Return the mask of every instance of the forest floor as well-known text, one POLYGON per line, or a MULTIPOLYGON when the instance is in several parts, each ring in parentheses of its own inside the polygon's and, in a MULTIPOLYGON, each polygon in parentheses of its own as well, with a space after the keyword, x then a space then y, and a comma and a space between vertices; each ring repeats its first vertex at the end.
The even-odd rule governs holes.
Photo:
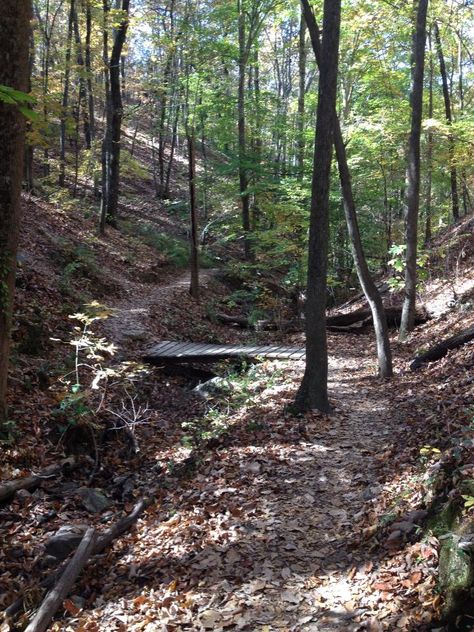
MULTIPOLYGON (((438 491, 442 499, 453 493, 452 478, 474 479, 474 466, 464 452, 465 441, 472 440, 473 342, 414 374, 408 366, 416 351, 471 325, 473 241, 464 222, 458 248, 449 250, 456 267, 455 281, 447 268, 427 285, 423 301, 437 303, 438 318, 420 326, 405 345, 392 335, 396 375, 390 383, 377 379, 373 333, 329 334, 331 416, 312 413, 297 418, 288 413, 305 366, 301 362, 264 361, 245 366, 224 362, 210 368, 224 379, 219 390, 204 395, 195 391, 196 378, 141 365, 142 355, 152 343, 172 339, 200 342, 280 342, 303 347, 303 334, 258 333, 216 324, 213 314, 227 309, 230 290, 212 270, 203 270, 201 303, 188 296, 189 273, 165 262, 159 250, 135 235, 142 219, 180 239, 185 231, 171 212, 157 211, 149 185, 125 202, 120 213, 134 228, 109 229, 105 237, 96 237, 95 217, 86 217, 84 208, 28 197, 20 255, 11 389, 12 443, 3 448, 2 479, 17 479, 74 453, 79 467, 42 482, 38 489, 19 493, 0 507, 0 605, 5 608, 23 593, 26 607, 17 619, 3 621, 1 631, 22 629, 43 596, 38 583, 52 572, 44 547, 62 525, 93 525, 101 532, 130 511, 143 496, 152 502, 130 530, 88 563, 51 630, 100 631, 243 630, 249 632, 412 631, 446 629, 436 622, 442 607, 438 569, 440 541, 426 521, 433 512, 430 484, 445 463, 454 464, 438 491), (102 305, 105 317, 91 323, 91 332, 116 348, 114 356, 90 360, 93 369, 85 368, 80 399, 73 399, 66 375, 74 368, 74 345, 81 336, 70 317, 93 299, 102 305), (98 370, 111 369, 108 381, 97 390, 89 387, 98 370), (91 510, 85 487, 107 503, 102 511, 91 510), (119 414, 126 420, 120 428, 115 423, 119 414)), ((468 631, 473 619, 464 618, 458 629, 468 631)), ((440 250, 454 240, 454 231, 439 245, 440 250)))

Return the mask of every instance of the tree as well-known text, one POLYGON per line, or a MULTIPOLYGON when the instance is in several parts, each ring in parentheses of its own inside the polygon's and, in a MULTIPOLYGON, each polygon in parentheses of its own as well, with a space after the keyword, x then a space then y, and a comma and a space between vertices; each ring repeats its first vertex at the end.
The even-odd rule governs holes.
POLYGON ((341 4, 340 0, 325 0, 324 4, 323 27, 320 62, 320 71, 313 170, 308 259, 306 318, 306 367, 302 382, 295 398, 295 410, 300 411, 316 409, 327 413, 330 409, 327 390, 328 363, 327 350, 326 321, 327 259, 329 236, 329 199, 331 163, 333 143, 334 117, 336 103, 341 4))
MULTIPOLYGON (((120 59, 126 37, 129 21, 129 12, 130 0, 122 0, 120 8, 121 15, 118 27, 113 29, 113 44, 108 69, 109 89, 106 93, 106 130, 104 138, 102 153, 103 175, 100 230, 104 233, 106 221, 115 226, 118 205, 119 193, 120 159, 121 126, 123 117, 122 92, 120 77, 120 59)), ((109 9, 108 0, 104 0, 104 16, 108 15, 109 9)), ((106 54, 106 44, 104 50, 106 54)))
MULTIPOLYGON (((10 341, 10 334, 13 305, 15 276, 20 216, 20 198, 23 167, 25 122, 13 95, 9 102, 0 99, 0 286, 0 429, 7 420, 6 395, 10 341)), ((28 89, 28 70, 31 6, 30 0, 4 0, 0 17, 0 85, 22 92, 28 89)))
MULTIPOLYGON (((451 100, 446 67, 438 24, 435 20, 434 25, 434 33, 442 83, 443 95, 445 110, 445 115, 448 127, 451 128, 453 123, 451 100)), ((454 137, 450 128, 448 141, 449 143, 449 158, 452 208, 452 213, 454 221, 459 221, 459 200, 457 182, 457 171, 455 163, 455 148, 454 137)))
MULTIPOLYGON (((346 149, 337 112, 334 109, 334 138, 344 209, 354 262, 359 281, 372 313, 376 337, 379 372, 381 377, 388 378, 392 376, 392 364, 390 344, 386 316, 381 297, 373 280, 368 267, 361 239, 354 198, 352 189, 351 176, 346 153, 346 149)), ((310 35, 313 48, 318 66, 320 66, 322 53, 320 41, 319 28, 308 0, 301 0, 303 11, 310 35)))
POLYGON ((423 87, 425 52, 426 36, 426 23, 428 0, 415 0, 414 9, 416 17, 412 48, 412 79, 411 102, 411 128, 408 146, 407 169, 407 183, 405 217, 406 243, 405 268, 405 293, 400 330, 400 339, 404 340, 414 326, 416 307, 417 263, 418 220, 419 212, 420 182, 420 143, 423 101, 423 87))

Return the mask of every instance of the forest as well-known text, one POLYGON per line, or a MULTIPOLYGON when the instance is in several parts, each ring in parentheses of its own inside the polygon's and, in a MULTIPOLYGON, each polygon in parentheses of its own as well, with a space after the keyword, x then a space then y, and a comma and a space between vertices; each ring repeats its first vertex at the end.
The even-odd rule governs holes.
POLYGON ((474 625, 474 3, 463 0, 1 0, 0 31, 0 632, 86 631, 409 632, 468 632, 474 625))

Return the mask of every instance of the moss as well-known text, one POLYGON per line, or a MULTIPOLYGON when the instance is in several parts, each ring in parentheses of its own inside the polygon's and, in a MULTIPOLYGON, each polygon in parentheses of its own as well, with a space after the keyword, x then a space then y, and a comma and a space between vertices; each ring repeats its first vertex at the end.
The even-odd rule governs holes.
POLYGON ((449 501, 442 504, 433 514, 428 521, 427 526, 430 531, 437 537, 441 537, 450 532, 453 528, 455 524, 458 512, 458 508, 454 502, 449 501))
POLYGON ((472 549, 467 549, 463 546, 464 536, 473 532, 474 523, 463 514, 461 507, 453 502, 446 503, 440 512, 433 518, 432 530, 440 539, 439 566, 439 584, 444 597, 444 617, 446 621, 451 621, 464 611, 465 604, 469 603, 474 587, 474 558, 472 549))
POLYGON ((439 580, 445 599, 445 611, 447 617, 459 608, 468 596, 474 581, 474 569, 471 555, 459 547, 459 536, 456 534, 451 534, 444 537, 442 541, 439 558, 439 580))

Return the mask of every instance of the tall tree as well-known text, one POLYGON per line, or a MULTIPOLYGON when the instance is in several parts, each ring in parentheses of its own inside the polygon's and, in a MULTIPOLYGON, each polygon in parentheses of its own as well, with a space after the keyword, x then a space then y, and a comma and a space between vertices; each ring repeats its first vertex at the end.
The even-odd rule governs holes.
POLYGON ((338 61, 341 8, 341 0, 325 0, 324 5, 322 42, 321 47, 315 146, 314 153, 308 258, 307 301, 306 306, 306 367, 302 382, 297 393, 294 406, 297 411, 317 409, 323 412, 329 412, 330 408, 327 389, 328 365, 326 324, 327 262, 329 235, 329 202, 330 176, 333 141, 334 117, 336 105, 338 61))
POLYGON ((298 54, 298 77, 299 81, 298 90, 298 104, 297 127, 297 171, 298 179, 301 181, 304 175, 305 131, 305 103, 306 81, 306 22, 304 16, 304 10, 302 7, 301 13, 299 33, 298 54))
MULTIPOLYGON (((445 109, 445 115, 448 127, 451 128, 453 120, 452 113, 451 98, 445 61, 438 23, 434 21, 434 33, 442 83, 443 96, 445 109)), ((457 171, 455 161, 455 146, 454 137, 450 128, 448 140, 449 146, 449 161, 450 173, 451 193, 452 213, 454 221, 459 220, 459 201, 457 179, 457 171)))
POLYGON ((71 54, 73 27, 75 8, 75 0, 70 0, 70 4, 66 45, 65 58, 65 66, 60 123, 60 157, 59 186, 63 187, 65 184, 66 158, 66 126, 68 114, 70 83, 71 63, 71 54))
POLYGON ((101 217, 101 229, 103 233, 106 222, 116 226, 116 219, 119 195, 121 127, 123 114, 122 93, 120 74, 120 60, 128 29, 130 0, 122 0, 120 6, 121 17, 118 25, 113 31, 113 43, 110 60, 108 67, 110 90, 107 95, 106 114, 106 128, 102 160, 104 165, 105 179, 103 186, 101 217))
POLYGON ((411 101, 411 128, 408 145, 407 166, 407 178, 405 217, 406 244, 405 265, 405 293, 400 330, 400 340, 406 339, 407 335, 414 327, 416 307, 417 263, 418 220, 419 212, 420 184, 420 143, 423 101, 423 87, 426 37, 426 24, 428 0, 415 0, 414 4, 415 22, 412 47, 412 85, 410 103, 411 101))
POLYGON ((244 235, 244 255, 246 260, 251 260, 252 252, 250 237, 251 226, 250 217, 249 171, 248 164, 247 130, 245 95, 247 68, 252 48, 259 35, 265 18, 274 4, 274 0, 251 0, 247 2, 243 0, 237 0, 238 32, 238 137, 239 163, 239 181, 242 215, 242 226, 244 235))
MULTIPOLYGON (((20 216, 20 199, 23 165, 25 120, 15 104, 0 102, 0 430, 7 418, 6 398, 11 326, 20 216)), ((30 32, 31 0, 3 0, 0 19, 0 84, 19 91, 26 91, 28 87, 28 65, 30 32)))
MULTIPOLYGON (((370 273, 363 247, 360 232, 352 186, 351 176, 347 158, 346 149, 337 112, 334 109, 334 140, 346 222, 355 266, 359 281, 372 313, 376 338, 379 373, 381 377, 388 378, 392 376, 392 359, 385 311, 381 297, 370 273)), ((322 55, 320 40, 319 28, 308 0, 301 0, 303 12, 309 31, 314 52, 318 66, 320 67, 322 55)))

